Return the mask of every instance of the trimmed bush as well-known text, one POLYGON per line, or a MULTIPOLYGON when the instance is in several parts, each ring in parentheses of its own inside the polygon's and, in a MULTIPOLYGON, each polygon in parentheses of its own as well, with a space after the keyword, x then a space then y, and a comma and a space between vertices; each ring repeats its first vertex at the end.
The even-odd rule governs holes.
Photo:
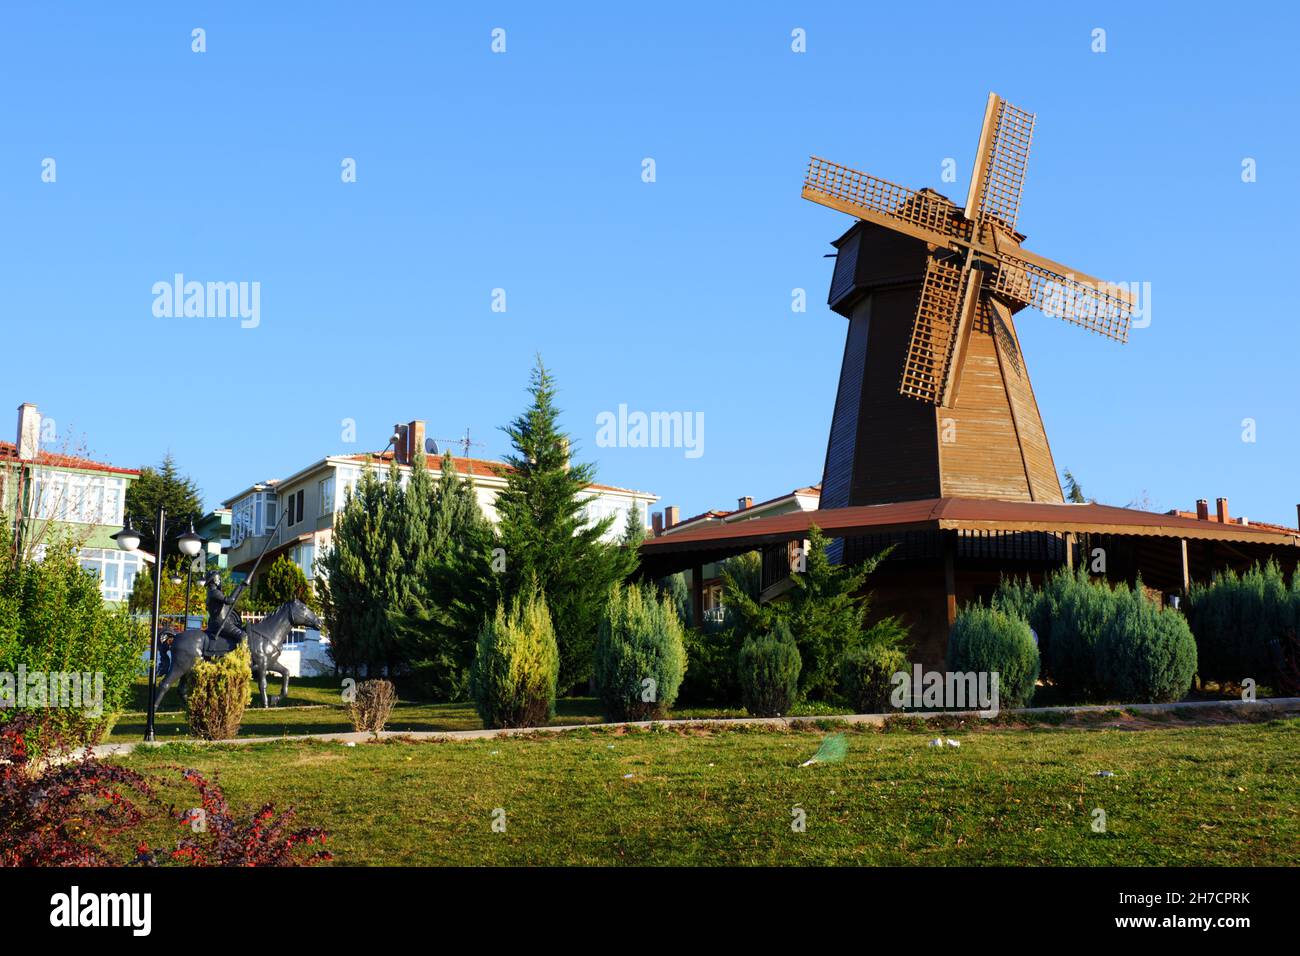
POLYGON ((770 634, 746 639, 738 654, 737 669, 742 701, 747 712, 753 716, 772 717, 788 714, 797 697, 799 678, 802 665, 800 653, 787 627, 779 622, 770 634))
POLYGON ((470 682, 476 708, 485 725, 492 728, 535 726, 543 723, 554 714, 559 663, 558 649, 550 614, 544 596, 537 590, 525 596, 512 598, 509 609, 499 602, 492 619, 485 622, 480 631, 470 682))
MULTIPOLYGON (((24 722, 24 740, 30 754, 37 758, 59 742, 75 750, 99 742, 128 703, 132 682, 143 670, 140 656, 147 643, 146 629, 135 624, 123 609, 104 604, 96 577, 81 567, 68 542, 50 542, 41 562, 15 554, 9 546, 0 547, 0 723, 26 711, 34 718, 24 722), (43 674, 47 680, 19 690, 16 676, 24 670, 29 680, 43 674), (51 706, 49 677, 60 675, 53 683, 59 706, 51 706)), ((0 527, 11 528, 8 517, 0 511, 0 527)))
POLYGON ((908 671, 906 653, 899 647, 877 644, 854 649, 846 653, 841 672, 846 700, 856 713, 885 713, 889 707, 894 674, 908 671))
POLYGON ((383 730, 394 706, 397 702, 397 695, 393 683, 384 679, 371 679, 362 682, 356 686, 354 698, 348 702, 347 711, 354 730, 360 732, 367 731, 377 734, 383 730))
POLYGON ((658 598, 652 586, 615 586, 611 589, 599 626, 594 655, 594 674, 597 690, 606 714, 613 720, 646 720, 663 716, 675 702, 687 666, 683 630, 670 596, 658 598))
POLYGON ((1282 574, 1276 563, 1271 561, 1262 567, 1256 565, 1240 577, 1231 569, 1217 574, 1209 585, 1192 584, 1186 606, 1187 617, 1198 647, 1198 667, 1203 679, 1238 682, 1249 676, 1268 683, 1277 673, 1272 643, 1285 641, 1288 633, 1300 623, 1300 575, 1293 576, 1291 589, 1287 588, 1282 574))
POLYGON ((1163 608, 1145 596, 1140 588, 1118 594, 1116 602, 1116 613, 1098 641, 1095 660, 1095 684, 1108 697, 1128 702, 1170 702, 1182 699, 1189 690, 1197 665, 1197 647, 1187 621, 1178 611, 1163 608))
POLYGON ((251 699, 251 659, 246 643, 241 643, 235 649, 215 661, 199 660, 185 680, 187 691, 184 697, 190 731, 196 737, 207 740, 222 740, 236 737, 246 708, 251 699))
POLYGON ((948 672, 998 673, 998 699, 1000 708, 1024 707, 1032 699, 1040 667, 1040 654, 1027 623, 1021 618, 990 607, 975 605, 963 609, 954 623, 949 638, 947 660, 948 672))
POLYGON ((1050 631, 1047 672, 1066 699, 1079 702, 1098 698, 1103 690, 1097 679, 1096 659, 1098 643, 1115 618, 1120 598, 1128 593, 1127 585, 1120 585, 1113 591, 1104 580, 1092 580, 1082 568, 1067 576, 1068 580, 1055 582, 1054 618, 1050 631))

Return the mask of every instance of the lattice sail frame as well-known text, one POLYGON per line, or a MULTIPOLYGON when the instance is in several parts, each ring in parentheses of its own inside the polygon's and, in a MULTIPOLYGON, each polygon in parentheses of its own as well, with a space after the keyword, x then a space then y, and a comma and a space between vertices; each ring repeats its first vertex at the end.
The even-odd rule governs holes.
POLYGON ((976 156, 977 172, 983 187, 978 201, 977 215, 984 220, 997 220, 1009 230, 1015 230, 1021 201, 1029 152, 1036 116, 995 97, 995 132, 984 156, 976 156))
POLYGON ((1070 272, 1065 267, 1019 248, 1016 227, 1036 116, 990 93, 965 212, 943 196, 928 190, 917 191, 815 156, 810 158, 803 191, 805 198, 927 242, 934 249, 964 254, 964 265, 930 256, 899 386, 900 394, 939 405, 948 404, 947 385, 952 379, 951 366, 967 332, 962 312, 967 288, 980 296, 974 314, 985 314, 990 293, 1009 298, 1123 343, 1127 341, 1133 307, 1133 297, 1119 287, 1070 272), (1001 247, 1009 238, 1014 252, 1001 247), (977 261, 983 263, 983 283, 981 277, 977 261))
POLYGON ((904 363, 900 387, 900 394, 920 400, 939 403, 957 342, 955 334, 967 277, 961 265, 932 256, 928 260, 917 311, 904 363))
POLYGON ((1002 253, 1000 266, 990 284, 989 291, 999 293, 1027 304, 1049 316, 1059 318, 1122 343, 1126 343, 1132 315, 1132 305, 1116 293, 1120 287, 1081 282, 1073 277, 1057 273, 1007 253, 1002 253))

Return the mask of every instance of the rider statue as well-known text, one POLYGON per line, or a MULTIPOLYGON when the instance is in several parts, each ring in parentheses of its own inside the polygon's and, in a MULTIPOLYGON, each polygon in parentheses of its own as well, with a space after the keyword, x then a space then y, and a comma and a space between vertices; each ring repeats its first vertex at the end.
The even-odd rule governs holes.
POLYGON ((208 623, 206 633, 216 653, 223 653, 236 647, 247 638, 236 613, 224 610, 227 606, 232 605, 238 600, 238 594, 227 596, 222 589, 220 573, 214 570, 209 572, 205 580, 207 589, 206 608, 208 615, 208 623), (218 643, 218 638, 227 638, 230 646, 224 647, 218 643))

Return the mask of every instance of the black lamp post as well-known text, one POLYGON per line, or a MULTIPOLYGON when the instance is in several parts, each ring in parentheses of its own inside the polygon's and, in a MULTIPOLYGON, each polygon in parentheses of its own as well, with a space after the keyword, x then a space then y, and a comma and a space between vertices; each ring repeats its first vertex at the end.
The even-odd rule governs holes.
MULTIPOLYGON (((152 606, 149 669, 149 683, 146 730, 144 740, 152 743, 155 739, 155 704, 159 627, 161 612, 161 588, 164 569, 163 545, 166 538, 166 509, 160 505, 157 520, 153 602, 152 606)), ((139 532, 131 528, 129 515, 123 529, 111 536, 121 550, 131 552, 138 549, 141 539, 139 532)), ((182 554, 192 558, 198 553, 202 540, 191 527, 190 534, 179 536, 178 545, 182 554)), ((186 611, 188 617, 188 605, 186 611)))
POLYGON ((186 570, 185 628, 189 629, 189 620, 190 598, 193 570, 193 559, 198 555, 204 544, 204 539, 196 533, 191 521, 189 531, 178 537, 178 547, 182 555, 188 559, 186 570))

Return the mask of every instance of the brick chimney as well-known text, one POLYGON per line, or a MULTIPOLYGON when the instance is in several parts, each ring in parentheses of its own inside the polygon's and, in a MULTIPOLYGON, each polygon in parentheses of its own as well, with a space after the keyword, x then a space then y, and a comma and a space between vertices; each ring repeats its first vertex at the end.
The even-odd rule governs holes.
POLYGON ((1208 499, 1198 499, 1196 503, 1196 515, 1198 520, 1209 520, 1208 499))
POLYGON ((664 530, 670 529, 680 521, 680 509, 675 504, 664 508, 664 530))
POLYGON ((408 451, 407 425, 395 424, 393 427, 393 434, 398 437, 392 442, 395 461, 400 464, 409 464, 408 451))
POLYGON ((33 460, 38 456, 39 452, 41 425, 41 416, 35 404, 29 403, 23 403, 18 408, 16 447, 18 457, 22 460, 33 460))
MULTIPOLYGON (((664 518, 663 513, 659 511, 655 511, 652 515, 652 525, 653 535, 657 537, 663 533, 664 527, 664 518)), ((1298 511, 1300 513, 1300 505, 1297 505, 1298 511)))
POLYGON ((426 423, 420 420, 411 420, 406 427, 408 461, 412 462, 425 453, 426 423))
POLYGON ((1217 517, 1219 522, 1223 524, 1228 524, 1230 520, 1229 516, 1228 499, 1224 497, 1220 497, 1216 499, 1217 517))
POLYGON ((753 507, 753 500, 752 496, 743 496, 738 499, 738 510, 744 510, 753 507))

